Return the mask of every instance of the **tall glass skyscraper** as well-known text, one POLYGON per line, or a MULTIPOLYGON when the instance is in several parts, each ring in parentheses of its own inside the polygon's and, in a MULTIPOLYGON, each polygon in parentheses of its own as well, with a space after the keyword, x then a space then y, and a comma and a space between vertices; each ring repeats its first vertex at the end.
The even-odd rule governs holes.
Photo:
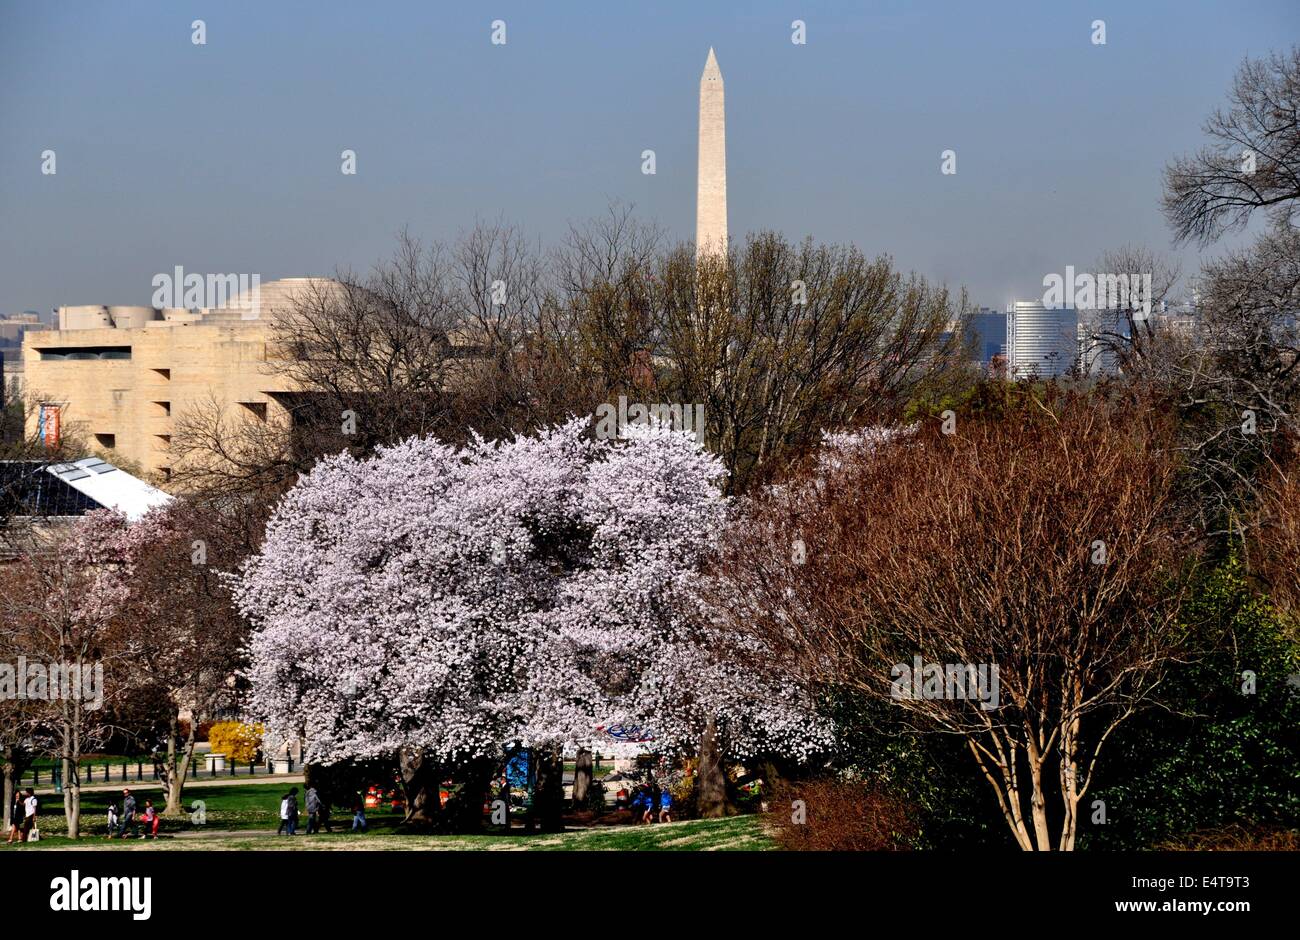
POLYGON ((1078 312, 1071 308, 1048 309, 1039 301, 1016 301, 1007 308, 1007 343, 1008 367, 1012 376, 1019 378, 1033 377, 1044 378, 1057 377, 1070 372, 1075 367, 1079 354, 1078 312))

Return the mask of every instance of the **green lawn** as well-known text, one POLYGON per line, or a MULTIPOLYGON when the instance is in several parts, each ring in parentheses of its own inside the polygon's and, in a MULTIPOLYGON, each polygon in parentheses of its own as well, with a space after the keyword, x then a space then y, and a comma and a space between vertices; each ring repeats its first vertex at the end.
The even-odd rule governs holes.
MULTIPOLYGON (((279 824, 279 805, 281 797, 295 784, 288 782, 230 785, 215 787, 196 783, 185 788, 183 798, 186 815, 174 818, 164 817, 160 826, 160 835, 200 832, 203 828, 225 830, 275 830, 279 824), (205 823, 200 827, 191 820, 196 800, 204 803, 205 823)), ((107 826, 107 806, 111 802, 121 805, 122 797, 120 790, 82 792, 82 833, 103 837, 107 826)), ((58 837, 66 833, 62 796, 47 794, 41 798, 40 825, 43 836, 58 837)), ((371 827, 380 830, 391 829, 401 821, 402 814, 387 808, 366 811, 371 827)), ((152 799, 160 810, 164 804, 161 789, 132 789, 137 801, 137 816, 143 813, 145 799, 152 799)), ((305 786, 297 783, 300 811, 305 803, 305 786)), ((337 810, 335 819, 341 824, 344 820, 337 810)), ((302 824, 307 823, 303 813, 302 824)))
MULTIPOLYGON (((101 767, 106 764, 116 766, 126 763, 134 766, 138 762, 143 761, 147 769, 152 767, 151 758, 147 756, 138 756, 87 754, 82 756, 80 763, 82 767, 89 765, 96 767, 101 767)), ((61 766, 61 760, 45 757, 41 757, 32 761, 30 766, 46 771, 61 766)))
MULTIPOLYGON (((596 778, 601 778, 607 775, 614 773, 614 763, 608 759, 594 764, 593 769, 593 776, 596 778)), ((564 764, 564 769, 567 774, 571 775, 576 772, 576 762, 567 760, 564 764)))
MULTIPOLYGON (((250 784, 239 786, 186 788, 185 801, 187 811, 197 799, 205 804, 206 824, 197 826, 188 816, 163 819, 158 840, 105 840, 106 808, 110 798, 120 802, 120 793, 82 793, 82 839, 67 840, 61 798, 45 796, 40 817, 42 841, 28 846, 2 846, 4 851, 77 848, 133 851, 186 850, 538 850, 548 851, 583 850, 601 851, 660 850, 759 850, 773 847, 757 816, 749 815, 722 820, 697 820, 671 824, 633 825, 567 831, 559 834, 525 834, 519 829, 508 835, 432 836, 400 834, 395 830, 403 815, 386 807, 366 812, 370 832, 303 835, 306 819, 303 815, 298 837, 275 837, 280 796, 288 789, 284 784, 250 784)), ((335 829, 349 829, 350 814, 335 813, 335 829)), ((136 793, 141 809, 145 797, 160 797, 159 791, 136 793)), ((301 806, 303 788, 298 786, 301 806)))
POLYGON ((555 834, 535 834, 444 836, 397 835, 390 830, 363 834, 340 833, 278 838, 270 832, 192 832, 158 840, 120 840, 51 838, 34 845, 1 847, 5 851, 26 851, 44 849, 112 849, 116 851, 358 851, 746 851, 769 850, 774 847, 757 816, 748 815, 719 820, 693 820, 675 823, 576 830, 555 834))

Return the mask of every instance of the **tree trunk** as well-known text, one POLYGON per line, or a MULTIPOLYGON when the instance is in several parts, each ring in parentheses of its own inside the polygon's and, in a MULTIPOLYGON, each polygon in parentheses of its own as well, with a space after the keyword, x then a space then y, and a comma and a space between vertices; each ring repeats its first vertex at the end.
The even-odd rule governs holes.
POLYGON ((443 815, 443 831, 455 833, 477 833, 483 829, 483 809, 488 787, 497 765, 497 760, 490 758, 476 758, 462 767, 460 773, 462 784, 449 800, 443 815))
POLYGON ((1024 824, 1016 776, 1017 770, 1013 758, 1008 759, 1007 752, 994 735, 990 738, 997 753, 996 763, 986 763, 985 755, 971 738, 967 739, 968 747, 981 771, 992 788, 997 799, 1005 820, 1022 851, 1031 851, 1033 847, 1029 834, 1024 824))
POLYGON ((68 837, 72 839, 79 839, 80 793, 80 787, 77 778, 77 764, 65 757, 62 763, 63 769, 63 794, 68 830, 68 837))
POLYGON ((557 747, 544 750, 538 749, 533 751, 533 755, 537 762, 536 780, 533 805, 533 813, 542 832, 557 832, 563 829, 562 817, 563 807, 563 755, 557 747))
POLYGON ((729 797, 721 747, 714 717, 710 716, 707 720, 700 746, 696 785, 698 797, 697 804, 699 815, 703 818, 718 818, 734 815, 736 810, 729 797))
POLYGON ((64 809, 69 839, 79 839, 80 794, 79 768, 81 715, 79 698, 65 697, 63 703, 61 762, 64 809))
POLYGON ((183 791, 193 759, 196 742, 196 728, 199 722, 197 714, 192 714, 187 735, 183 747, 178 750, 177 745, 179 738, 179 721, 178 714, 174 712, 171 721, 169 730, 167 775, 164 779, 164 790, 166 797, 166 803, 163 815, 183 814, 183 791))
POLYGON ((3 816, 4 830, 6 834, 12 821, 13 801, 18 790, 21 777, 31 762, 31 754, 18 745, 6 745, 0 758, 0 774, 3 778, 3 816))
POLYGON ((574 809, 580 809, 586 805, 593 772, 592 752, 585 748, 580 748, 577 753, 575 765, 575 775, 572 794, 572 804, 574 809))
POLYGON ((776 763, 769 759, 761 762, 760 769, 762 780, 762 803, 770 805, 771 794, 782 788, 783 776, 780 769, 776 763))
POLYGON ((1031 786, 1031 809, 1034 826, 1035 848, 1039 851, 1048 851, 1052 850, 1047 814, 1045 794, 1043 786, 1043 771, 1044 757, 1040 754, 1037 742, 1030 732, 1026 756, 1028 761, 1031 786))
POLYGON ((441 777, 441 766, 421 751, 403 747, 397 755, 403 791, 406 799, 406 815, 401 825, 404 828, 433 830, 443 823, 443 810, 440 797, 441 777))
POLYGON ((11 822, 11 814, 13 807, 16 783, 7 766, 3 776, 3 831, 7 835, 11 822))
POLYGON ((1076 715, 1072 720, 1065 722, 1060 744, 1060 784, 1062 796, 1064 815, 1059 845, 1060 851, 1074 851, 1078 826, 1077 820, 1079 803, 1083 795, 1079 788, 1077 755, 1076 751, 1079 720, 1076 715))
POLYGON ((176 811, 179 801, 175 785, 178 730, 178 716, 173 708, 170 714, 165 758, 160 762, 155 761, 165 800, 164 814, 169 814, 176 811))

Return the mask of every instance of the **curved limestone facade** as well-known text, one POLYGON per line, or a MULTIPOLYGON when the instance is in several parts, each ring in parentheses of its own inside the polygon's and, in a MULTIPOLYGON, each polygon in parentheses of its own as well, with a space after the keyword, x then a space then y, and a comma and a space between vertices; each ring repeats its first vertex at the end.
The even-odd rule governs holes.
POLYGON ((288 411, 277 397, 297 391, 267 357, 267 322, 304 298, 328 296, 342 287, 329 279, 293 278, 261 284, 255 296, 239 295, 221 307, 191 309, 109 305, 83 305, 58 308, 58 329, 27 334, 23 347, 26 388, 39 404, 28 413, 29 431, 36 434, 43 410, 57 409, 59 418, 48 426, 79 432, 95 450, 110 459, 136 466, 142 474, 165 485, 173 466, 170 445, 177 418, 193 407, 207 408, 214 400, 230 417, 256 421, 288 421, 288 411))

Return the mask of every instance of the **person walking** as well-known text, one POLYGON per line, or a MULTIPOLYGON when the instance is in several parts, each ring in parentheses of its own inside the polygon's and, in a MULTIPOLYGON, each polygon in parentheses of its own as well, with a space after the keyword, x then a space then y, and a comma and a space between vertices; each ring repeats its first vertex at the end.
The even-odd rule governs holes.
POLYGON ((317 788, 309 787, 306 792, 306 810, 308 815, 307 834, 319 833, 322 807, 317 788))
POLYGON ((106 838, 111 839, 118 827, 119 823, 119 811, 116 803, 110 802, 107 809, 107 833, 106 838))
POLYGON ((7 841, 7 845, 20 840, 21 828, 24 813, 24 805, 21 791, 16 791, 10 813, 10 824, 7 841))
POLYGON ((647 782, 638 787, 635 803, 637 807, 641 809, 641 823, 652 824, 656 807, 656 799, 655 792, 658 788, 647 782))
POLYGON ((160 820, 156 810, 154 807, 151 799, 146 799, 143 814, 143 826, 140 838, 145 839, 152 837, 156 839, 160 820))
POLYGON ((24 812, 21 834, 21 842, 27 842, 36 825, 39 802, 33 789, 29 787, 26 791, 27 796, 23 802, 24 812))
POLYGON ((287 831, 289 836, 295 835, 299 817, 299 811, 297 795, 297 787, 292 787, 288 795, 288 827, 287 831))
POLYGON ((672 821, 670 812, 672 803, 672 796, 669 790, 666 788, 661 791, 660 804, 659 821, 663 823, 668 823, 672 821))
POLYGON ((368 830, 365 812, 364 799, 358 797, 355 802, 352 826, 352 831, 355 832, 359 829, 364 833, 368 830))
POLYGON ((280 803, 279 812, 280 823, 277 829, 277 836, 283 834, 288 827, 289 811, 289 795, 285 794, 281 799, 280 803))
POLYGON ((123 801, 121 817, 121 823, 118 834, 120 838, 126 839, 128 828, 133 838, 136 833, 136 801, 129 788, 123 788, 123 801))

